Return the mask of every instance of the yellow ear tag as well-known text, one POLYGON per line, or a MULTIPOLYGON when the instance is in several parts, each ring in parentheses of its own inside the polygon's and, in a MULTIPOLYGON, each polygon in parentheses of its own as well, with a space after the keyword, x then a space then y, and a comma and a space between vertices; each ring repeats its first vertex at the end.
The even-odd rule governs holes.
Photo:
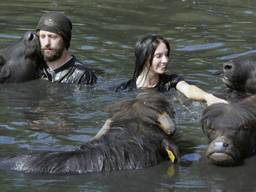
POLYGON ((168 148, 166 148, 166 149, 168 156, 172 163, 174 163, 175 159, 175 156, 172 151, 168 148))

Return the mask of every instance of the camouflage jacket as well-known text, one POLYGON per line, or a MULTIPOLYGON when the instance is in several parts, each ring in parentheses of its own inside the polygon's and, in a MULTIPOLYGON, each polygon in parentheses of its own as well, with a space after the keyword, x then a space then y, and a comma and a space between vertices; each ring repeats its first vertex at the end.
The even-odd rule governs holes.
POLYGON ((92 86, 96 84, 97 78, 93 71, 89 69, 83 64, 73 56, 73 58, 66 63, 60 67, 54 70, 52 70, 46 66, 42 69, 42 73, 41 77, 42 79, 46 79, 53 82, 67 83, 78 84, 82 84, 92 86))

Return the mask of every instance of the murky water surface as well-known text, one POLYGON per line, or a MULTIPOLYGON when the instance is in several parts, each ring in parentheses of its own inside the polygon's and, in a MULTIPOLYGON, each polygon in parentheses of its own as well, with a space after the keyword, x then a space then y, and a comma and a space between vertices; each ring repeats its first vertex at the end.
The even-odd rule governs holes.
MULTIPOLYGON (((110 87, 130 78, 133 71, 135 42, 145 34, 158 33, 164 36, 170 41, 172 49, 169 72, 182 74, 187 80, 210 92, 219 93, 225 89, 219 74, 223 62, 228 59, 238 57, 255 51, 256 40, 255 35, 256 1, 228 0, 217 1, 203 0, 139 0, 135 1, 119 0, 61 0, 40 0, 36 1, 26 0, 0 1, 0 48, 4 48, 18 38, 26 31, 34 29, 39 18, 44 12, 52 10, 59 10, 70 16, 73 22, 73 37, 70 51, 87 65, 95 70, 99 78, 99 84, 92 90, 72 85, 53 84, 49 82, 38 80, 22 84, 0 85, 0 154, 17 152, 22 149, 35 150, 70 150, 75 149, 94 135, 102 125, 106 117, 104 110, 105 106, 117 101, 133 97, 135 93, 127 93, 123 94, 111 92, 110 87)), ((182 105, 178 100, 174 100, 178 133, 181 137, 184 150, 181 163, 173 166, 168 162, 143 170, 70 176, 39 176, 0 171, 0 183, 1 191, 22 191, 26 192, 43 191, 56 192, 75 191, 153 191, 160 192, 175 191, 179 192, 190 191, 234 192, 247 191, 256 191, 254 178, 256 172, 255 157, 248 159, 243 166, 228 168, 217 167, 210 164, 203 158, 207 145, 206 139, 202 133, 199 121, 201 112, 205 106, 195 102, 182 105)))

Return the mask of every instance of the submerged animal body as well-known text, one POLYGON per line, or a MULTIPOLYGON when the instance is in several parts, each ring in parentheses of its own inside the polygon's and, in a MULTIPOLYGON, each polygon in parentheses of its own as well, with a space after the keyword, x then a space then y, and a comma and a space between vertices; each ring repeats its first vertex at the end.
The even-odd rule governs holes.
POLYGON ((208 137, 209 145, 206 154, 207 158, 214 164, 222 166, 232 166, 242 164, 245 158, 252 155, 256 153, 256 96, 250 96, 236 103, 226 104, 214 104, 206 108, 203 113, 202 120, 202 128, 204 132, 208 137))
POLYGON ((42 152, 42 151, 26 153, 3 158, 0 163, 0 167, 17 171, 21 171, 26 173, 47 174, 81 174, 95 172, 104 172, 120 170, 140 169, 156 165, 170 157, 173 161, 177 161, 178 157, 178 150, 175 144, 171 141, 170 136, 175 131, 175 127, 171 118, 173 117, 173 111, 170 104, 162 95, 147 93, 143 93, 134 99, 113 104, 108 109, 109 117, 104 125, 97 135, 88 142, 81 146, 79 150, 58 152, 48 151, 42 152))
POLYGON ((40 43, 38 38, 35 33, 30 32, 26 32, 23 37, 16 42, 0 52, 0 83, 17 83, 24 82, 32 80, 39 78, 40 68, 44 63, 43 58, 41 55, 40 47, 40 43))

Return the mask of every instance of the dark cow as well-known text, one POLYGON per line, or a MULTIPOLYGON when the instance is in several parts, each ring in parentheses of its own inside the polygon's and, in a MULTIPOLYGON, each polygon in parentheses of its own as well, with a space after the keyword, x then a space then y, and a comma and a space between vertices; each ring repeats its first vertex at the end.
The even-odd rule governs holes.
POLYGON ((109 117, 102 128, 92 140, 81 146, 79 150, 60 152, 47 151, 45 152, 33 152, 6 158, 0 162, 0 167, 13 170, 20 171, 27 173, 54 174, 82 174, 92 172, 105 172, 117 170, 138 169, 144 168, 156 165, 169 158, 174 162, 178 160, 178 151, 176 146, 170 141, 170 135, 175 132, 175 127, 171 117, 173 117, 173 111, 168 101, 162 95, 155 93, 143 93, 134 99, 113 104, 108 109, 109 117))
POLYGON ((245 93, 254 94, 256 93, 256 56, 250 55, 252 56, 243 57, 239 59, 235 59, 225 63, 224 62, 223 69, 224 74, 223 81, 231 90, 236 90, 236 91, 245 93))
POLYGON ((40 43, 38 37, 34 33, 30 32, 26 32, 22 38, 18 41, 0 52, 0 83, 17 83, 32 80, 39 78, 39 70, 43 63, 44 62, 40 52, 40 43))
POLYGON ((214 104, 206 108, 203 113, 202 118, 202 127, 203 131, 207 136, 209 141, 209 145, 206 154, 207 158, 213 163, 217 165, 226 166, 230 166, 242 164, 244 159, 249 156, 256 152, 256 96, 250 96, 236 103, 226 104, 214 104))

